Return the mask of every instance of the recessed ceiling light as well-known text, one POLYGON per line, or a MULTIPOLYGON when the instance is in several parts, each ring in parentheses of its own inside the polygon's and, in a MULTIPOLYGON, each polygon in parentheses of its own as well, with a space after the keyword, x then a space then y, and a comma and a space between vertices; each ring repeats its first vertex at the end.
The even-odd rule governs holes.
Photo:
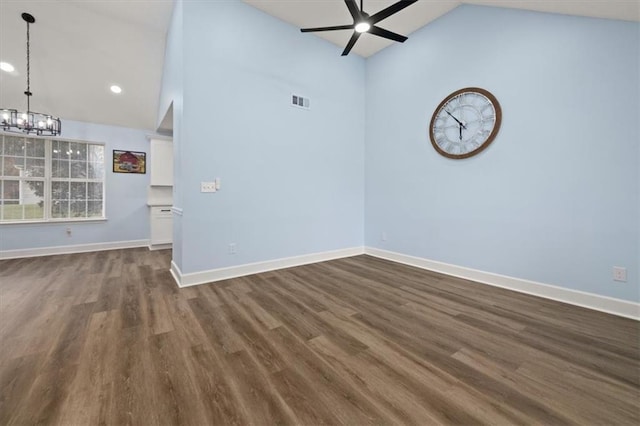
POLYGON ((116 94, 120 94, 122 92, 122 88, 120 86, 116 85, 112 85, 110 88, 111 91, 116 94))
POLYGON ((15 70, 14 66, 9 63, 5 62, 0 62, 0 68, 1 70, 9 73, 14 71, 15 70))

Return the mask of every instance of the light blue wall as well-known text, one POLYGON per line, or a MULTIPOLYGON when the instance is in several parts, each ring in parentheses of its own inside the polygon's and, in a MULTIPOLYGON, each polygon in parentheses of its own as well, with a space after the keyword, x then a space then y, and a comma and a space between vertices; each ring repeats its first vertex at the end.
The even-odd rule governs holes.
POLYGON ((296 28, 239 1, 220 2, 184 2, 184 65, 183 166, 180 178, 184 185, 182 235, 182 271, 186 273, 325 251, 362 246, 364 237, 364 59, 354 56, 340 58, 340 48, 311 35, 304 35, 296 28), (288 105, 292 92, 311 98, 311 111, 297 109, 288 105), (214 194, 200 194, 200 182, 210 180, 221 177, 222 190, 214 194), (228 254, 229 243, 237 244, 237 255, 228 254))
POLYGON ((367 60, 366 173, 366 245, 448 263, 627 300, 638 300, 640 205, 639 151, 640 139, 640 32, 638 23, 584 18, 464 5, 413 34, 405 44, 391 47, 367 60), (493 145, 477 156, 466 160, 451 160, 438 155, 429 142, 428 124, 435 107, 449 93, 467 86, 480 86, 494 93, 503 107, 503 125, 493 145), (628 284, 612 282, 612 265, 628 267, 628 284), (381 233, 386 231, 388 240, 381 242, 381 233))
MULTIPOLYGON (((158 126, 169 108, 173 103, 173 168, 174 172, 173 187, 173 203, 175 207, 181 208, 183 204, 184 188, 182 174, 183 129, 183 89, 184 85, 183 34, 183 0, 176 0, 169 29, 167 35, 166 41, 162 83, 159 102, 158 117, 158 126)), ((182 222, 182 216, 173 214, 173 232, 172 259, 178 268, 182 268, 183 249, 182 222)))
POLYGON ((0 224, 0 250, 13 250, 125 241, 148 240, 150 231, 148 207, 146 205, 149 174, 125 174, 113 173, 111 167, 112 149, 124 149, 149 153, 149 143, 146 137, 149 131, 66 120, 63 120, 63 138, 105 143, 106 171, 106 211, 107 221, 93 222, 68 222, 52 224, 0 224), (72 228, 72 236, 68 237, 66 233, 66 227, 72 228))

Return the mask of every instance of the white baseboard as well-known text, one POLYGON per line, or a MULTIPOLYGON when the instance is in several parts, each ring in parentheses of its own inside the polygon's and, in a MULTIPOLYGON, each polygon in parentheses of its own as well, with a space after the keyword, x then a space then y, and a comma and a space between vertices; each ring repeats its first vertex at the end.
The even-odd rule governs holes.
POLYGON ((365 254, 384 259, 477 282, 566 303, 608 313, 637 320, 640 320, 640 304, 628 301, 536 282, 473 269, 393 252, 369 247, 365 247, 365 254))
POLYGON ((297 266, 364 254, 364 247, 350 248, 278 259, 267 261, 210 270, 193 273, 183 274, 173 261, 171 267, 171 272, 179 287, 184 287, 208 283, 259 273, 297 266))
POLYGON ((172 259, 171 263, 170 272, 178 286, 178 287, 182 288, 184 286, 181 284, 182 280, 182 275, 183 275, 180 269, 174 261, 172 259))
POLYGON ((149 245, 149 240, 135 240, 131 241, 124 241, 100 243, 59 246, 28 249, 8 250, 0 251, 0 260, 54 255, 79 253, 119 249, 135 248, 140 247, 144 247, 149 245))
POLYGON ((165 243, 161 244, 149 244, 148 248, 152 251, 161 250, 171 249, 172 247, 172 243, 165 243))

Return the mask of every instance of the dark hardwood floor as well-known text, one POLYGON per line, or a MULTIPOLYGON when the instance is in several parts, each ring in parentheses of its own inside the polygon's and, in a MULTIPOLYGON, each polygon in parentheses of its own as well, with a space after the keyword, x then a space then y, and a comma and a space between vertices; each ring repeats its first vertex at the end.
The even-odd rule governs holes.
POLYGON ((640 423, 640 355, 638 322, 363 256, 294 268, 183 289, 177 288, 168 271, 171 252, 136 249, 0 261, 0 424, 134 425, 407 424, 509 425, 514 424, 605 424, 636 425, 640 423))

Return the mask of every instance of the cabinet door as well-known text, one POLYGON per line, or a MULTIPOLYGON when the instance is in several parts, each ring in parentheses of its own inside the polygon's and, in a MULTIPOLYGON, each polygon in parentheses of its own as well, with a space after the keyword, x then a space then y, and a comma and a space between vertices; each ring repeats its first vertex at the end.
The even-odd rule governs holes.
POLYGON ((150 168, 151 172, 150 179, 150 185, 155 186, 173 186, 173 145, 171 141, 165 140, 158 140, 152 139, 150 143, 151 145, 150 168))
MULTIPOLYGON (((172 214, 169 207, 165 208, 157 208, 158 212, 152 211, 151 218, 151 245, 172 243, 172 236, 173 232, 172 227, 172 214)), ((156 208, 152 209, 156 211, 156 208)))

